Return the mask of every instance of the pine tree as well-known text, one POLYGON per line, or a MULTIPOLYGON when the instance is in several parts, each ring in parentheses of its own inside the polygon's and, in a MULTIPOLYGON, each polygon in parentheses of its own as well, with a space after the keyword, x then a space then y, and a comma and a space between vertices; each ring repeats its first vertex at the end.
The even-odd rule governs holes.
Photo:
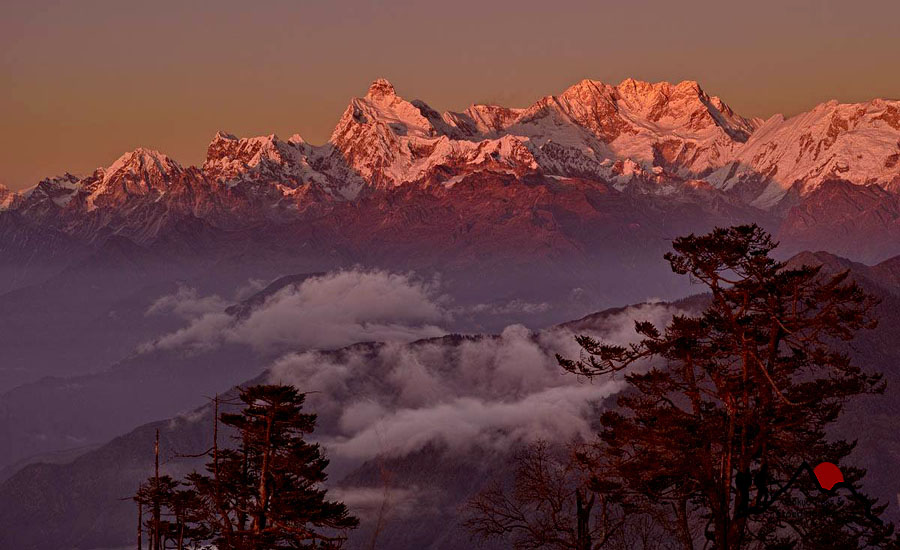
POLYGON ((134 498, 140 507, 148 509, 151 513, 144 525, 148 534, 150 550, 162 550, 164 546, 163 541, 167 527, 165 519, 166 509, 170 502, 179 482, 167 475, 160 476, 157 474, 147 479, 139 488, 134 498))
POLYGON ((133 498, 137 502, 140 509, 146 508, 157 513, 152 513, 144 522, 151 550, 182 550, 192 545, 209 539, 209 530, 203 525, 201 512, 203 505, 199 495, 191 488, 180 488, 182 484, 168 475, 150 477, 141 485, 133 498))
POLYGON ((301 412, 305 396, 290 385, 259 385, 242 389, 239 395, 244 407, 240 414, 221 414, 221 423, 234 429, 235 447, 220 450, 216 441, 213 450, 213 459, 207 466, 208 475, 194 474, 187 479, 204 504, 196 514, 204 518, 201 522, 212 534, 212 542, 222 550, 254 549, 339 548, 346 539, 345 531, 357 527, 359 521, 350 515, 344 504, 326 500, 326 491, 320 487, 327 477, 325 470, 328 464, 319 445, 306 442, 303 437, 314 430, 317 416, 301 412))
POLYGON ((881 376, 860 371, 841 346, 857 331, 874 326, 873 309, 877 302, 849 279, 847 272, 827 277, 814 267, 790 268, 770 256, 776 245, 760 227, 749 225, 716 230, 707 235, 680 237, 666 257, 675 273, 689 276, 709 290, 709 306, 698 316, 678 315, 662 330, 644 321, 635 324, 642 341, 629 346, 611 345, 586 336, 576 338, 584 352, 578 361, 557 357, 565 370, 592 378, 623 372, 629 388, 618 398, 618 408, 602 414, 600 440, 591 459, 597 489, 619 496, 624 504, 651 514, 685 550, 703 546, 704 540, 717 550, 748 548, 881 548, 893 545, 893 526, 882 524, 876 516, 885 508, 862 494, 823 493, 811 478, 801 476, 794 487, 777 494, 802 464, 839 463, 849 486, 857 491, 864 471, 845 464, 854 444, 826 438, 826 428, 838 419, 847 400, 862 394, 883 392, 881 376))
POLYGON ((181 550, 190 547, 196 543, 202 543, 210 538, 211 532, 202 522, 204 516, 202 515, 203 503, 196 491, 191 488, 176 489, 170 493, 167 504, 167 508, 170 518, 167 522, 163 537, 173 542, 174 550, 181 550))
POLYGON ((144 526, 147 528, 150 550, 163 550, 164 527, 162 518, 164 509, 179 483, 169 476, 160 476, 160 469, 159 458, 160 452, 159 429, 155 431, 154 450, 154 474, 141 485, 133 498, 138 505, 139 511, 138 544, 140 549, 141 539, 141 527, 140 522, 143 510, 145 506, 151 513, 144 526))

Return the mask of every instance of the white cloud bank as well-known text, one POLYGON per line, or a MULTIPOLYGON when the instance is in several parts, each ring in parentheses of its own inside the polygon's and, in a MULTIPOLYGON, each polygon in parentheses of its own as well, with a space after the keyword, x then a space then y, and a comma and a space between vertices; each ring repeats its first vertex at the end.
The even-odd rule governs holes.
POLYGON ((230 303, 218 295, 200 296, 196 288, 180 285, 175 293, 158 298, 146 311, 147 316, 171 313, 183 319, 191 320, 206 314, 214 313, 223 311, 230 303))
MULTIPOLYGON (((622 379, 590 382, 562 371, 553 354, 575 357, 579 351, 572 330, 560 327, 534 332, 520 325, 509 326, 498 336, 456 336, 437 341, 414 341, 446 334, 440 326, 451 318, 446 298, 439 295, 436 286, 407 275, 375 270, 347 270, 310 278, 272 294, 247 315, 237 317, 224 313, 226 301, 185 288, 154 303, 147 314, 170 312, 188 319, 188 325, 147 345, 143 349, 205 349, 229 343, 245 344, 264 351, 307 350, 282 356, 270 368, 270 381, 293 384, 309 394, 309 409, 319 414, 322 441, 336 457, 356 462, 384 455, 403 456, 435 443, 463 451, 472 447, 504 450, 519 442, 536 440, 563 441, 590 437, 595 404, 623 389, 622 379), (386 344, 324 351, 367 341, 386 344)), ((585 331, 610 342, 627 343, 638 339, 633 329, 634 320, 647 320, 663 327, 675 312, 665 304, 647 303, 594 319, 585 331)), ((508 310, 531 310, 515 302, 508 310)))
MULTIPOLYGON (((559 328, 536 332, 515 324, 496 337, 455 337, 436 342, 422 342, 328 352, 309 352, 286 355, 270 368, 271 382, 290 383, 309 393, 309 408, 319 414, 320 421, 337 420, 324 427, 324 443, 335 456, 358 461, 385 455, 403 456, 437 442, 455 451, 478 448, 504 450, 517 443, 541 439, 561 442, 590 437, 594 405, 624 388, 622 379, 590 382, 562 371, 554 357, 555 352, 572 357, 579 353, 571 330, 559 328)), ((605 317, 591 332, 608 341, 627 343, 637 338, 633 328, 634 320, 648 320, 664 325, 674 312, 662 304, 645 304, 605 317)))
POLYGON ((226 343, 237 343, 268 351, 284 348, 334 348, 364 341, 409 341, 446 334, 439 325, 448 318, 434 287, 409 275, 376 270, 346 270, 309 278, 298 285, 286 287, 270 296, 247 316, 239 319, 224 312, 227 302, 216 296, 200 297, 194 289, 180 287, 176 294, 160 298, 148 309, 148 314, 171 312, 190 320, 187 326, 142 346, 141 351, 178 348, 197 350, 213 348, 226 343))

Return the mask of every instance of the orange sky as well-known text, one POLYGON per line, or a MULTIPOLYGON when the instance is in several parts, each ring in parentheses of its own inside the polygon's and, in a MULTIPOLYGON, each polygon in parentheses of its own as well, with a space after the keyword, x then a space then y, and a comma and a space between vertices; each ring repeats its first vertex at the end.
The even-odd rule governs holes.
POLYGON ((335 0, 101 1, 4 0, 0 28, 0 182, 17 189, 64 171, 86 174, 138 146, 155 147, 184 164, 201 163, 209 140, 219 128, 243 136, 276 133, 285 138, 296 132, 315 144, 325 141, 351 96, 362 95, 375 76, 389 77, 404 98, 421 98, 439 110, 460 110, 473 102, 495 102, 518 107, 588 77, 616 84, 628 76, 646 80, 698 80, 707 92, 720 96, 740 113, 750 116, 796 113, 831 98, 847 101, 900 96, 899 2, 895 0, 722 2, 522 0, 352 2, 335 0))

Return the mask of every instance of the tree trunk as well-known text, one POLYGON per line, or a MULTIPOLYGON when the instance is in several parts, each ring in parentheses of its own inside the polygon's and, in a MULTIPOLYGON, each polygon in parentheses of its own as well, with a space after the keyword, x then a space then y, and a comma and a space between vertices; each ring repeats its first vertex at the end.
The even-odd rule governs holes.
POLYGON ((677 517, 677 531, 684 550, 694 550, 694 545, 688 517, 686 497, 682 497, 675 505, 677 517))
POLYGON ((594 496, 585 503, 585 498, 581 489, 576 489, 576 496, 577 533, 576 546, 576 550, 592 550, 592 540, 590 526, 590 518, 591 512, 594 502, 594 496))
POLYGON ((258 511, 257 516, 254 521, 254 531, 258 533, 266 528, 267 520, 267 507, 269 499, 268 481, 270 465, 271 443, 271 434, 274 422, 275 411, 270 411, 267 419, 263 450, 262 462, 260 468, 260 478, 258 492, 258 511))
POLYGON ((219 414, 219 396, 217 393, 214 399, 213 432, 213 469, 215 506, 219 516, 219 521, 221 526, 226 549, 230 550, 235 547, 233 536, 234 527, 230 519, 224 509, 221 493, 221 485, 219 473, 218 430, 219 414))
POLYGON ((154 449, 155 457, 155 467, 153 501, 153 531, 151 545, 151 550, 161 550, 160 539, 160 527, 161 509, 159 499, 159 430, 157 429, 154 449))

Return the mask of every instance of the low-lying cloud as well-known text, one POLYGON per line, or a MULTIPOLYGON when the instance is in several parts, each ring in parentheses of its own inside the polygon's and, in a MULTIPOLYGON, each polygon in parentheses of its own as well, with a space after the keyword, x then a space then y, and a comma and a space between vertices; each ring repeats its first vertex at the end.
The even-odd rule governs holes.
MULTIPOLYGON (((433 341, 360 347, 332 352, 307 352, 284 356, 269 369, 272 382, 290 383, 309 393, 309 407, 320 415, 323 442, 335 456, 359 462, 382 455, 404 456, 436 443, 461 452, 473 447, 503 451, 518 443, 540 440, 563 442, 590 436, 594 407, 623 388, 622 379, 589 381, 561 371, 553 354, 577 356, 579 350, 571 330, 561 327, 535 332, 515 324, 494 337, 471 337, 451 336, 433 341)), ((635 319, 665 324, 674 312, 663 304, 644 304, 597 319, 590 329, 580 330, 612 342, 627 343, 638 339, 633 329, 635 319)))
POLYGON ((217 295, 200 296, 196 288, 180 285, 175 293, 158 298, 146 311, 146 315, 152 315, 173 314, 181 318, 191 320, 206 314, 221 312, 229 305, 228 301, 217 295))
MULTIPOLYGON (((510 325, 497 336, 445 336, 441 325, 450 322, 453 310, 434 284, 408 275, 376 270, 348 270, 312 277, 272 293, 251 310, 235 316, 224 312, 226 301, 185 288, 154 303, 147 314, 170 313, 190 319, 185 327, 150 343, 145 349, 202 349, 235 342, 269 352, 301 349, 278 358, 269 369, 271 382, 290 383, 309 394, 309 407, 320 416, 319 436, 336 458, 358 463, 378 456, 405 456, 435 444, 461 451, 472 448, 503 451, 521 442, 544 440, 561 442, 590 437, 596 406, 623 388, 622 378, 591 381, 563 372, 553 356, 557 353, 574 358, 580 351, 574 340, 576 331, 621 344, 635 341, 634 320, 647 320, 663 327, 675 312, 665 304, 647 303, 583 320, 575 328, 563 326, 535 332, 521 325, 510 325), (345 347, 363 341, 371 344, 345 347)), ((504 312, 540 310, 544 307, 512 301, 504 312)))
POLYGON ((381 453, 403 455, 420 450, 430 443, 440 442, 453 449, 463 449, 471 447, 505 450, 516 442, 541 440, 564 441, 591 436, 590 425, 586 417, 592 402, 615 393, 619 388, 617 383, 607 383, 595 388, 587 384, 552 388, 507 401, 495 401, 469 397, 458 397, 451 402, 415 409, 401 409, 376 420, 350 437, 338 439, 331 443, 330 449, 339 455, 350 458, 367 459, 381 453))
POLYGON ((498 303, 481 303, 470 306, 457 308, 453 311, 462 314, 510 315, 517 314, 523 314, 528 315, 542 313, 549 311, 552 307, 550 303, 546 302, 535 303, 520 299, 514 299, 506 302, 498 303))
POLYGON ((393 520, 399 517, 414 516, 421 511, 421 501, 423 496, 428 496, 427 492, 421 491, 415 487, 410 488, 390 487, 337 487, 330 489, 329 495, 335 499, 344 503, 364 519, 376 520, 380 514, 385 520, 388 516, 393 520))
POLYGON ((448 317, 435 287, 408 274, 397 274, 379 270, 346 270, 308 278, 299 284, 286 287, 267 297, 262 304, 240 319, 225 312, 226 302, 217 296, 200 297, 194 289, 180 288, 174 295, 162 297, 151 306, 148 314, 171 312, 190 320, 187 326, 142 346, 140 350, 173 349, 203 350, 229 343, 244 344, 263 351, 274 351, 287 348, 332 348, 365 341, 409 341, 446 334, 440 326, 448 317))

